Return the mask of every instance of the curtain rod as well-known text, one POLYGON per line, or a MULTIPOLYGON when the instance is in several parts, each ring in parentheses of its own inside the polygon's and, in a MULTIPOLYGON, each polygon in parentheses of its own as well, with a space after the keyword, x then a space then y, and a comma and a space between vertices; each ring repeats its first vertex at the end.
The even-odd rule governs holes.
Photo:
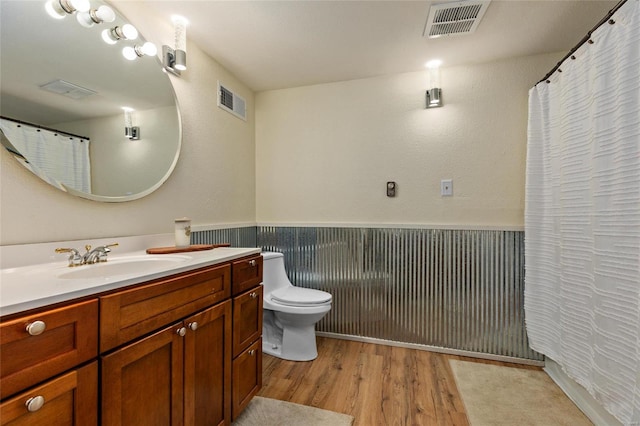
POLYGON ((90 140, 90 138, 85 136, 78 135, 71 133, 52 128, 47 127, 31 123, 24 121, 11 118, 3 116, 0 116, 0 118, 20 124, 25 125, 31 126, 36 128, 45 130, 50 131, 55 133, 59 133, 64 135, 81 139, 90 140))
POLYGON ((542 82, 547 81, 550 76, 556 71, 560 68, 561 64, 568 58, 572 56, 583 44, 588 42, 593 43, 590 39, 593 32, 606 22, 613 24, 616 22, 610 19, 612 16, 627 0, 620 0, 607 14, 604 18, 600 20, 574 48, 570 50, 568 54, 561 59, 552 70, 545 75, 536 85, 542 82))

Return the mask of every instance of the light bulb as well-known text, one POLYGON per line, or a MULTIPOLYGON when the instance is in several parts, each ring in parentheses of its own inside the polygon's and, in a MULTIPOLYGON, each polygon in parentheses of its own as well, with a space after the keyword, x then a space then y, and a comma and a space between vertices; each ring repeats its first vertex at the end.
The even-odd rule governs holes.
POLYGON ((93 27, 95 23, 94 22, 91 17, 89 12, 79 12, 76 14, 76 18, 79 24, 84 27, 89 28, 93 27))
POLYGON ((112 45, 117 43, 117 39, 114 38, 112 34, 112 29, 106 29, 102 31, 101 36, 104 42, 108 44, 112 45))
POLYGON ((138 32, 136 28, 132 25, 130 24, 126 24, 121 27, 121 32, 125 39, 130 40, 134 40, 139 37, 138 36, 138 32))
POLYGON ((145 42, 141 48, 141 50, 145 55, 150 56, 155 56, 157 53, 157 48, 154 43, 149 42, 145 42))
POLYGON ((66 12, 60 8, 60 6, 57 0, 50 0, 45 3, 45 9, 48 15, 55 19, 62 19, 66 16, 66 12))
POLYGON ((134 48, 130 46, 127 46, 123 48, 122 53, 124 57, 128 60, 135 60, 138 56, 134 48))
POLYGON ((88 12, 90 9, 90 4, 89 0, 68 0, 69 3, 76 11, 81 12, 88 12))
POLYGON ((115 12, 109 6, 103 5, 102 5, 94 12, 96 17, 100 20, 100 21, 109 23, 114 21, 116 17, 115 12))

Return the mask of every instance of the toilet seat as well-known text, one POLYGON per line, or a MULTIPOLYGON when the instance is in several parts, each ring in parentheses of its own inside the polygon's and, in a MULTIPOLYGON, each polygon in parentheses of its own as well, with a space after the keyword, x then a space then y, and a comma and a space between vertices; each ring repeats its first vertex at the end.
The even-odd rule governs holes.
POLYGON ((273 301, 280 304, 288 306, 316 306, 331 303, 332 298, 331 294, 323 291, 292 286, 286 287, 273 291, 270 296, 273 301))

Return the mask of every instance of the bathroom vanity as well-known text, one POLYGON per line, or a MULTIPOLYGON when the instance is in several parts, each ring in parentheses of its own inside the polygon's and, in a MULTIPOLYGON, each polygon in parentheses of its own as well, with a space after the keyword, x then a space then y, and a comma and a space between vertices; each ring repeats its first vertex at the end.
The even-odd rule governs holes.
MULTIPOLYGON (((177 267, 147 273, 141 277, 129 272, 120 279, 88 278, 85 282, 100 282, 91 289, 58 295, 55 287, 39 304, 60 298, 65 300, 5 314, 18 308, 8 306, 2 294, 4 312, 0 326, 0 391, 1 395, 0 420, 2 424, 15 424, 140 425, 227 425, 239 415, 261 387, 262 363, 262 259, 258 249, 215 249, 208 253, 195 253, 177 267)), ((104 265, 89 265, 71 270, 98 268, 104 265)), ((66 284, 52 280, 53 287, 66 284)), ((7 299, 11 297, 11 282, 9 282, 7 299)))

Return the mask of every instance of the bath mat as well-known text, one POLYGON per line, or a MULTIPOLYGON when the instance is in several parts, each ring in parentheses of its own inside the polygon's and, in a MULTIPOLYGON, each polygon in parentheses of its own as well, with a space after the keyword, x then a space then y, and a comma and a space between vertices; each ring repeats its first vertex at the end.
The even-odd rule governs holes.
POLYGON ((563 392, 544 371, 453 360, 449 360, 453 372, 458 390, 464 403, 471 426, 553 426, 593 426, 590 421, 563 392))
POLYGON ((268 398, 258 397, 254 397, 247 407, 238 418, 231 424, 234 426, 277 426, 281 425, 286 426, 303 424, 306 426, 351 426, 354 420, 352 416, 308 406, 268 398))

